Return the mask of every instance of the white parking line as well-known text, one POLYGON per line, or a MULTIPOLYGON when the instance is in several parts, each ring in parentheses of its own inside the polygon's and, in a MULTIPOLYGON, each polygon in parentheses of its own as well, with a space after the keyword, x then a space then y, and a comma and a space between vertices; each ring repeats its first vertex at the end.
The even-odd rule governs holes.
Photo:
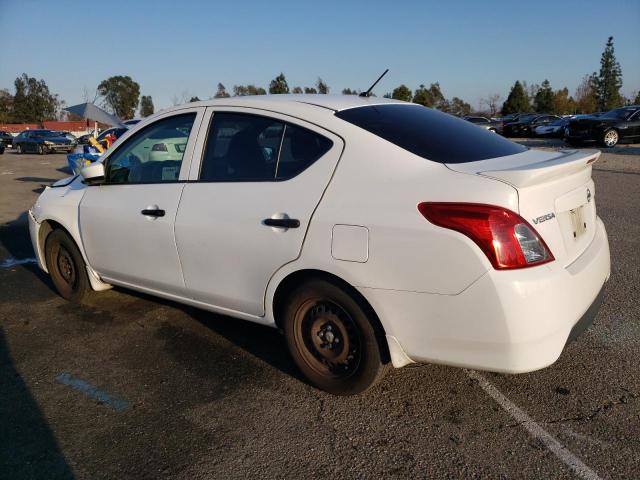
POLYGON ((535 438, 541 442, 564 463, 577 474, 580 478, 588 480, 601 480, 600 476, 586 465, 555 438, 538 424, 525 412, 507 398, 478 372, 470 370, 465 370, 468 376, 477 381, 480 387, 535 438))

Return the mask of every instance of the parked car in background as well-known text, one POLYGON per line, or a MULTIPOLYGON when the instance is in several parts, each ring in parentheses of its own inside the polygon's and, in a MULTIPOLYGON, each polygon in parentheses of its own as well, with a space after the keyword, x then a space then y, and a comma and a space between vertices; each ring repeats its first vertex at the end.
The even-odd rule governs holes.
POLYGON ((485 117, 479 116, 464 116, 463 119, 478 126, 486 129, 492 132, 496 133, 500 133, 502 130, 502 122, 496 121, 491 120, 485 117))
POLYGON ((18 154, 25 153, 35 153, 44 154, 54 152, 64 152, 71 153, 76 146, 77 142, 68 138, 62 132, 49 130, 38 129, 22 131, 13 141, 14 146, 18 154))
POLYGON ((141 121, 141 119, 131 119, 123 122, 122 123, 123 125, 130 126, 135 125, 141 121))
POLYGON ((1 138, 0 141, 0 154, 4 154, 5 148, 6 148, 3 140, 1 138))
POLYGON ((571 146, 577 146, 587 142, 596 142, 605 147, 612 147, 622 140, 640 140, 640 105, 635 105, 615 109, 598 116, 589 116, 585 118, 577 118, 570 121, 566 131, 565 139, 571 146))
POLYGON ((6 131, 0 131, 0 142, 2 142, 5 147, 12 147, 13 143, 13 135, 6 131))
POLYGON ((570 118, 560 118, 545 124, 534 127, 534 135, 538 137, 563 138, 565 134, 565 129, 569 122, 570 118))
POLYGON ((391 99, 345 95, 267 95, 206 101, 165 110, 147 119, 144 127, 131 130, 80 174, 45 189, 28 213, 31 238, 38 263, 64 298, 79 302, 88 292, 118 285, 223 314, 281 329, 294 362, 314 386, 341 395, 363 392, 381 378, 388 362, 399 368, 415 361, 518 374, 554 364, 567 342, 588 327, 597 312, 611 268, 606 230, 596 211, 591 164, 599 158, 599 151, 546 151, 530 149, 440 111, 391 99))
POLYGON ((521 116, 514 122, 504 125, 503 130, 503 135, 510 137, 528 137, 532 136, 535 128, 542 125, 546 125, 552 122, 560 119, 560 117, 555 115, 541 114, 529 114, 521 116))

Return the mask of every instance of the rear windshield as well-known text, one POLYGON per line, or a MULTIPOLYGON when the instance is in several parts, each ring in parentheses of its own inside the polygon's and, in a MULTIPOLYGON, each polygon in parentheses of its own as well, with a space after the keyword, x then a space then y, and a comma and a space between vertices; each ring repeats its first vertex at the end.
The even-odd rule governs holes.
POLYGON ((368 131, 410 152, 426 159, 440 163, 464 163, 516 154, 527 150, 526 148, 485 129, 481 129, 469 122, 442 112, 418 105, 404 104, 387 104, 352 108, 337 112, 336 116, 368 131))

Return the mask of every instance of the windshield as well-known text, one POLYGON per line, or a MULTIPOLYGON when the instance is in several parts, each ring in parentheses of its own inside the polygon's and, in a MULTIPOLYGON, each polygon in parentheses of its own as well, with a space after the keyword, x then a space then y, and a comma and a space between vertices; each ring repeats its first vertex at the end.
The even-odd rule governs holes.
POLYGON ((35 131, 33 132, 36 137, 52 137, 59 136, 59 132, 54 131, 42 130, 40 131, 35 131))
POLYGON ((607 112, 599 117, 601 118, 618 119, 623 120, 627 118, 636 111, 635 109, 625 108, 615 109, 607 112))
POLYGON ((480 128, 464 120, 436 110, 413 104, 384 104, 352 108, 336 112, 336 116, 359 127, 412 153, 426 159, 440 163, 463 163, 516 154, 526 151, 525 147, 510 141, 485 129, 480 128))

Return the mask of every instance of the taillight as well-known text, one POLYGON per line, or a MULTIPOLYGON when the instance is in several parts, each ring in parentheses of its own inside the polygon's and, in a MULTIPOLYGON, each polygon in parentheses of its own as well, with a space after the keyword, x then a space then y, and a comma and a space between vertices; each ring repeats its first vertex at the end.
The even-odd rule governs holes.
POLYGON ((418 205, 419 212, 433 224, 460 232, 475 242, 485 254, 496 269, 508 269, 523 268, 542 264, 555 260, 547 246, 532 227, 519 215, 505 208, 484 204, 423 202, 418 205))

